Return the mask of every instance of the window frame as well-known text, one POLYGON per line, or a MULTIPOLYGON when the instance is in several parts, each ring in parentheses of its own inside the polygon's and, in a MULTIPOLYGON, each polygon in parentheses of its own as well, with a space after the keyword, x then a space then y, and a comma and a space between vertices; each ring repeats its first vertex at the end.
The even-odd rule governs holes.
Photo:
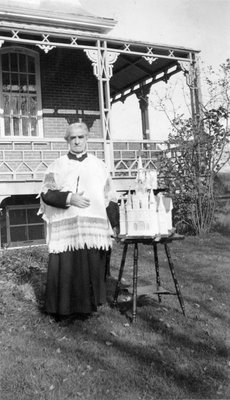
POLYGON ((10 247, 12 246, 16 246, 32 244, 45 244, 45 233, 46 235, 45 223, 46 222, 42 221, 38 223, 28 223, 28 222, 27 210, 31 209, 35 209, 38 210, 40 205, 36 204, 28 204, 26 205, 10 205, 6 206, 6 227, 7 243, 10 247), (11 238, 11 228, 16 227, 20 227, 25 226, 27 234, 28 236, 28 227, 31 226, 43 226, 43 228, 44 238, 40 239, 33 239, 12 241, 11 238), (25 210, 26 212, 26 223, 20 224, 11 224, 10 221, 10 211, 14 211, 12 210, 25 210))
POLYGON ((43 132, 42 109, 41 87, 40 68, 40 60, 39 53, 33 50, 27 48, 16 46, 9 47, 5 47, 0 50, 0 137, 8 139, 25 140, 31 139, 36 140, 36 138, 43 138, 43 132), (35 66, 36 87, 37 105, 37 135, 35 136, 30 135, 26 136, 22 135, 5 135, 4 115, 3 94, 2 68, 2 55, 10 53, 17 53, 26 55, 34 58, 35 66))

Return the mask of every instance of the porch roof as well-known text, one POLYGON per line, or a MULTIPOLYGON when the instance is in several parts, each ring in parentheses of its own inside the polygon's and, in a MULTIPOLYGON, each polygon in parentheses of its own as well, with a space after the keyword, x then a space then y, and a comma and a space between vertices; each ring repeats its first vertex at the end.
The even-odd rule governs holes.
POLYGON ((108 43, 108 50, 111 46, 110 42, 112 42, 113 49, 117 49, 119 56, 113 68, 113 75, 110 81, 110 90, 113 103, 114 101, 123 100, 131 94, 138 91, 143 86, 150 86, 160 81, 164 81, 167 82, 171 76, 185 69, 189 70, 189 63, 193 63, 195 60, 195 54, 200 51, 179 46, 157 44, 152 42, 133 41, 122 39, 112 39, 110 36, 108 43))
POLYGON ((0 5, 0 40, 5 41, 4 46, 8 42, 35 45, 46 51, 44 47, 51 48, 56 47, 95 50, 106 43, 106 51, 114 56, 119 55, 116 60, 112 65, 113 71, 110 81, 110 90, 111 98, 113 102, 124 99, 133 93, 139 90, 141 86, 151 85, 162 80, 166 82, 174 74, 182 70, 182 63, 193 63, 199 50, 178 46, 158 44, 151 42, 136 41, 123 38, 116 38, 106 32, 115 25, 115 21, 111 19, 92 16, 79 8, 78 15, 69 13, 68 16, 64 13, 62 19, 57 18, 57 13, 53 12, 45 17, 44 12, 41 16, 38 11, 34 10, 14 11, 11 8, 0 5))

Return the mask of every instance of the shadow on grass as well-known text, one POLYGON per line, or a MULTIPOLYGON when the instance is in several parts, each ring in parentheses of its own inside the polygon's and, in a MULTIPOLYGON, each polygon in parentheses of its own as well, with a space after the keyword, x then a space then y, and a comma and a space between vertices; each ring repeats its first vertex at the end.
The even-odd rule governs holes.
MULTIPOLYGON (((202 354, 203 363, 207 363, 209 368, 205 367, 206 375, 204 380, 204 373, 195 377, 190 369, 183 371, 179 368, 180 362, 178 359, 176 363, 161 357, 154 360, 155 366, 160 374, 165 373, 175 381, 178 385, 183 386, 192 394, 199 394, 202 398, 206 398, 213 393, 213 387, 208 382, 217 378, 227 383, 228 375, 217 365, 211 361, 217 358, 222 359, 222 362, 226 363, 230 354, 230 349, 221 340, 215 339, 207 340, 207 338, 202 338, 195 335, 193 340, 188 334, 176 332, 168 328, 167 324, 154 317, 154 309, 159 309, 159 303, 156 301, 145 296, 141 296, 137 298, 138 315, 138 319, 143 321, 153 333, 160 334, 165 337, 165 341, 170 342, 171 348, 180 348, 182 353, 187 352, 192 350, 193 354, 191 358, 199 360, 202 354), (140 312, 140 308, 151 305, 151 316, 145 312, 140 312)), ((117 308, 119 312, 127 317, 131 320, 132 308, 132 300, 128 301, 122 301, 117 303, 117 308)), ((202 304, 202 309, 212 318, 217 317, 227 322, 230 320, 222 314, 214 311, 209 307, 202 304)), ((147 350, 147 357, 144 350, 144 356, 139 351, 139 361, 144 360, 148 363, 148 358, 151 356, 147 350)), ((115 290, 116 280, 110 281, 111 289, 115 290)), ((130 353, 126 343, 124 350, 131 355, 132 345, 130 348, 130 353)), ((127 291, 123 289, 120 294, 127 295, 127 291)), ((189 325, 191 326, 191 321, 189 325)))
MULTIPOLYGON (((111 327, 105 319, 99 323, 93 319, 82 324, 76 323, 65 330, 71 338, 71 342, 67 345, 63 343, 58 343, 61 353, 75 355, 78 363, 83 364, 88 363, 94 371, 101 370, 104 375, 104 379, 112 377, 114 387, 123 394, 122 400, 126 390, 135 393, 146 393, 146 399, 159 398, 170 399, 175 398, 172 392, 170 397, 161 397, 164 382, 173 383, 187 398, 198 399, 214 399, 213 394, 218 390, 214 385, 215 379, 227 384, 228 376, 214 363, 210 365, 210 361, 224 356, 206 343, 199 343, 198 339, 191 340, 188 335, 169 330, 165 323, 160 321, 156 318, 149 319, 149 315, 144 311, 139 314, 139 323, 129 328, 129 334, 113 337, 111 347, 106 347, 106 342, 110 336, 111 327), (148 335, 148 342, 144 342, 136 336, 140 331, 143 338, 148 335), (181 361, 181 356, 175 349, 179 347, 183 356, 181 361), (186 362, 184 362, 184 354, 186 354, 186 362), (83 347, 81 343, 87 343, 83 347)), ((54 335, 49 340, 54 349, 57 345, 54 335)), ((116 313, 113 317, 116 323, 116 313)), ((219 343, 215 343, 217 349, 219 343)), ((117 325, 121 324, 119 319, 117 325)), ((182 396, 178 398, 186 398, 182 396)))
POLYGON ((46 286, 47 272, 45 271, 40 271, 42 272, 37 272, 33 274, 30 280, 31 285, 32 285, 37 302, 40 308, 42 309, 44 304, 44 301, 46 286))
MULTIPOLYGON (((138 310, 137 323, 125 330, 124 325, 130 319, 132 311, 132 301, 119 301, 116 309, 108 309, 100 318, 93 317, 88 321, 83 322, 79 321, 68 327, 63 328, 54 322, 53 331, 60 335, 66 334, 70 337, 69 342, 58 342, 57 336, 50 334, 49 338, 34 336, 39 348, 48 347, 48 354, 54 353, 54 358, 59 356, 55 353, 58 346, 62 359, 63 365, 71 365, 74 378, 82 380, 82 385, 87 388, 89 384, 87 375, 80 375, 75 364, 92 367, 92 379, 97 390, 97 399, 102 386, 109 385, 108 381, 112 379, 113 394, 108 395, 110 399, 135 399, 139 398, 147 400, 158 399, 188 398, 193 399, 212 399, 221 398, 217 394, 218 382, 223 385, 227 384, 228 380, 226 369, 221 367, 224 362, 227 366, 228 347, 213 334, 206 336, 198 321, 188 315, 187 320, 180 314, 179 305, 177 310, 171 310, 175 321, 174 326, 168 326, 166 319, 163 312, 159 315, 159 309, 165 307, 163 302, 161 306, 156 300, 139 297, 137 302, 138 310), (118 333, 111 338, 111 329, 118 333), (111 341, 112 345, 106 345, 111 341)), ((177 263, 176 271, 180 281, 196 285, 196 291, 202 284, 209 285, 216 285, 215 292, 227 290, 226 286, 217 283, 212 274, 203 274, 204 271, 185 267, 182 261, 177 263)), ((31 281, 39 306, 44 303, 46 276, 45 272, 33 274, 31 281)), ((228 322, 228 318, 214 310, 210 302, 210 306, 201 301, 201 308, 207 320, 215 318, 228 322)), ((110 276, 107 281, 107 300, 111 307, 117 279, 110 276)), ((191 288, 186 294, 186 303, 191 308, 192 304, 198 300, 200 293, 193 295, 191 288)), ((162 263, 162 274, 164 278, 169 275, 166 264, 162 263)), ((131 296, 124 286, 121 291, 121 296, 131 296)), ((44 317, 43 322, 43 330, 47 329, 48 318, 44 317)), ((220 241, 217 245, 222 249, 220 241)))

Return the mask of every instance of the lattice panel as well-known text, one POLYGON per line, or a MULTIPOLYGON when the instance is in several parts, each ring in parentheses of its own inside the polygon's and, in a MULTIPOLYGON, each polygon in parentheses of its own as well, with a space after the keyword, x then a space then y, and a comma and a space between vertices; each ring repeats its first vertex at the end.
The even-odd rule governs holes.
POLYGON ((136 176, 138 165, 138 157, 140 154, 142 158, 143 168, 147 169, 156 168, 159 157, 165 149, 164 143, 142 141, 144 142, 136 142, 138 141, 128 142, 121 141, 119 142, 114 142, 114 177, 132 177, 136 176))
MULTIPOLYGON (((45 171, 52 161, 67 152, 67 147, 66 143, 54 141, 44 142, 39 143, 33 142, 10 142, 0 143, 0 180, 19 180, 23 179, 32 180, 42 179, 45 171)), ((114 178, 125 177, 131 178, 136 176, 137 168, 137 161, 139 154, 141 154, 144 168, 154 168, 160 155, 164 149, 164 144, 147 141, 140 142, 136 141, 114 141, 112 154, 113 158, 111 161, 112 169, 111 173, 114 178)), ((96 141, 90 140, 88 146, 89 152, 103 160, 105 159, 104 146, 103 141, 96 141)))
MULTIPOLYGON (((18 142, 14 141, 10 142, 4 141, 0 143, 0 181, 4 181, 35 180, 42 179, 47 168, 54 160, 67 153, 68 147, 65 142, 60 142, 53 140, 48 141, 43 141, 35 142, 31 141, 27 142, 18 142)), ((99 141, 95 142, 91 140, 89 143, 89 152, 96 155, 99 159, 104 159, 104 143, 99 141)))

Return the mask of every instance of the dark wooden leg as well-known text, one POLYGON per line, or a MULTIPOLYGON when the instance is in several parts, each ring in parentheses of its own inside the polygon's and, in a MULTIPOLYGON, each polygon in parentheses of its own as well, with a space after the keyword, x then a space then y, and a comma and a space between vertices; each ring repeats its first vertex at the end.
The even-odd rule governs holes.
POLYGON ((171 257, 171 255, 169 247, 166 242, 164 245, 166 254, 168 259, 169 266, 172 276, 174 282, 177 295, 182 311, 185 316, 185 308, 183 299, 180 288, 179 284, 176 277, 173 263, 171 257))
POLYGON ((128 246, 127 242, 126 244, 125 242, 123 249, 122 257, 119 271, 118 280, 116 286, 113 302, 114 306, 115 305, 117 304, 117 300, 120 289, 122 276, 123 274, 125 263, 126 257, 128 246))
POLYGON ((138 245, 136 242, 134 245, 133 264, 133 307, 132 320, 134 323, 136 319, 137 307, 137 289, 138 271, 138 245))
MULTIPOLYGON (((156 281, 157 291, 159 291, 161 284, 160 280, 159 265, 157 249, 157 245, 155 242, 153 245, 154 255, 154 259, 156 275, 156 281)), ((162 295, 158 294, 158 301, 161 302, 161 296, 162 295)))
POLYGON ((105 279, 106 277, 111 275, 110 268, 111 252, 112 250, 110 246, 109 250, 106 251, 106 262, 105 275, 105 279))

